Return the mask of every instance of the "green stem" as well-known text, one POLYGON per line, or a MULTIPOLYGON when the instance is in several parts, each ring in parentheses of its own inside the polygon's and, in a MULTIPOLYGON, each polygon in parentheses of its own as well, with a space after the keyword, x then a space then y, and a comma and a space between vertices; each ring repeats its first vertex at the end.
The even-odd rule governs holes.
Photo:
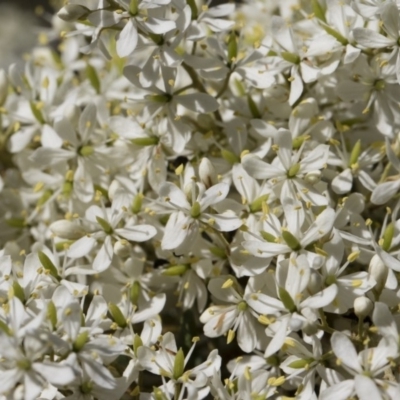
POLYGON ((230 78, 232 71, 230 71, 227 76, 223 84, 223 85, 215 97, 215 99, 217 99, 221 97, 223 95, 227 88, 228 87, 230 78))
POLYGON ((188 84, 190 85, 187 85, 179 89, 172 94, 174 95, 178 95, 183 92, 186 91, 186 90, 194 87, 193 84, 188 84))
MULTIPOLYGON (((185 63, 182 63, 182 66, 188 74, 192 80, 193 86, 200 92, 208 94, 208 93, 205 87, 198 77, 196 72, 195 71, 192 67, 185 63)), ((219 112, 220 111, 215 111, 214 114, 215 118, 219 121, 222 122, 222 118, 219 112)))

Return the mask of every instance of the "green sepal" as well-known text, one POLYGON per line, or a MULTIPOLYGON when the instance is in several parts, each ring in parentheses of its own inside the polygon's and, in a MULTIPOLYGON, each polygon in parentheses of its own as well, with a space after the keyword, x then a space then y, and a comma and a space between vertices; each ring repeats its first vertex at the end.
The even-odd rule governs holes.
POLYGON ((232 30, 229 36, 227 48, 228 52, 228 61, 230 62, 235 59, 236 59, 238 50, 236 32, 232 30))
POLYGON ((282 236, 288 246, 294 251, 298 251, 302 248, 300 243, 295 236, 290 233, 290 232, 285 230, 285 231, 282 232, 282 236))
POLYGON ((141 289, 140 283, 137 281, 135 281, 132 285, 130 289, 129 295, 131 303, 136 306, 138 305, 138 300, 140 295, 141 289))
POLYGON ((289 169, 287 173, 288 178, 292 178, 296 176, 299 171, 301 166, 300 163, 295 163, 297 164, 292 165, 289 169))
POLYGON ((177 380, 183 375, 185 366, 184 364, 185 356, 183 351, 182 348, 180 348, 177 353, 175 357, 174 365, 173 370, 173 378, 177 380))
POLYGON ((41 124, 45 124, 46 122, 44 118, 42 113, 35 102, 31 101, 30 103, 30 107, 33 114, 37 121, 41 124))
POLYGON ((257 106, 250 94, 247 94, 247 103, 250 111, 253 118, 260 119, 262 117, 260 112, 259 111, 257 106))
POLYGON ((358 162, 359 157, 361 152, 361 140, 358 140, 354 146, 351 152, 348 165, 350 167, 358 162))
POLYGON ((123 314, 120 309, 117 305, 113 303, 109 303, 108 307, 111 315, 114 320, 119 327, 123 329, 123 328, 127 327, 127 322, 123 314))
POLYGON ((51 197, 53 195, 53 191, 49 189, 47 190, 44 191, 44 192, 37 202, 37 206, 40 207, 44 205, 51 197))
POLYGON ((321 24, 322 28, 330 35, 332 36, 339 42, 343 45, 345 46, 348 44, 348 40, 344 37, 338 32, 332 28, 324 24, 321 24))
POLYGON ((140 193, 134 197, 134 198, 132 202, 131 210, 133 214, 137 214, 141 211, 143 202, 143 195, 140 193))
POLYGON ((40 251, 38 253, 38 257, 41 263, 45 270, 49 271, 50 275, 51 275, 58 280, 60 280, 61 279, 58 273, 58 271, 56 267, 50 259, 44 252, 40 251))
POLYGON ((199 202, 196 201, 192 206, 191 209, 191 217, 194 218, 198 218, 201 214, 201 207, 199 203, 199 202))
POLYGON ((285 288, 281 287, 279 287, 279 295, 280 299, 287 310, 292 313, 296 311, 297 309, 293 299, 292 298, 285 288))
POLYGON ((237 163, 240 163, 240 157, 228 150, 224 149, 222 149, 221 152, 222 157, 231 164, 233 165, 237 163))
POLYGON ((86 75, 90 83, 95 90, 97 94, 100 94, 101 90, 101 83, 96 70, 92 65, 88 64, 87 63, 86 70, 86 75))
POLYGON ((314 359, 310 358, 308 359, 301 359, 294 361, 286 366, 290 367, 288 368, 299 369, 304 368, 308 365, 314 361, 314 359))
POLYGON ((394 234, 394 226, 393 222, 392 222, 388 224, 384 232, 383 237, 383 241, 382 246, 381 246, 384 251, 389 251, 392 243, 392 241, 394 234))
POLYGON ((159 142, 159 138, 155 136, 149 136, 151 137, 139 138, 131 139, 131 142, 136 145, 141 146, 153 146, 158 144, 159 142))
POLYGON ((86 330, 80 333, 76 339, 73 344, 73 351, 75 352, 79 352, 88 341, 89 337, 89 332, 90 331, 86 330))
POLYGON ((163 275, 170 276, 180 276, 190 269, 190 266, 186 264, 180 264, 172 266, 171 266, 166 269, 162 272, 163 275))
POLYGON ((143 342, 141 338, 138 334, 136 334, 134 335, 133 344, 134 353, 137 357, 137 352, 140 347, 143 346, 143 342))
POLYGON ((0 330, 4 332, 6 335, 11 336, 12 334, 12 332, 10 328, 4 321, 0 320, 0 330))
POLYGON ((265 240, 270 243, 276 243, 276 237, 270 233, 262 230, 260 233, 264 240, 265 240))
POLYGON ((252 202, 249 206, 250 212, 253 213, 258 212, 262 210, 262 205, 268 200, 269 196, 269 194, 264 194, 252 202))
POLYGON ((311 0, 313 13, 314 13, 315 17, 319 19, 324 22, 326 22, 325 13, 325 12, 318 0, 311 0))
POLYGON ((109 235, 111 235, 113 232, 113 230, 110 224, 104 219, 98 216, 96 216, 96 219, 99 224, 102 228, 105 233, 109 235))
POLYGON ((18 298, 22 303, 24 303, 26 299, 25 298, 25 294, 23 289, 17 280, 14 280, 13 284, 12 285, 14 296, 18 298))
POLYGON ((280 53, 282 54, 281 55, 284 60, 294 64, 300 64, 301 60, 299 56, 296 54, 284 51, 280 53))
POLYGON ((138 4, 138 0, 131 0, 130 3, 129 7, 129 11, 132 16, 136 16, 137 15, 139 11, 138 4))
POLYGON ((93 154, 94 153, 94 149, 93 146, 85 145, 87 146, 82 146, 79 150, 79 154, 84 157, 87 157, 93 154))
POLYGON ((55 330, 57 325, 57 311, 54 302, 51 300, 50 300, 47 306, 47 311, 46 315, 50 322, 53 330, 55 330))

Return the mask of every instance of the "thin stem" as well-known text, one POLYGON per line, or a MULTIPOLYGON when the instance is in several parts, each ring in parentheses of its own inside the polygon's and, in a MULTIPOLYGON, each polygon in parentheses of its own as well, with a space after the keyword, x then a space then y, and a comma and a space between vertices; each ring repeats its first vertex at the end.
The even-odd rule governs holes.
POLYGON ((232 71, 229 71, 225 80, 221 88, 215 97, 215 99, 217 99, 221 97, 223 95, 227 88, 228 87, 230 78, 232 71))
MULTIPOLYGON (((193 86, 200 92, 208 94, 208 93, 205 87, 198 77, 197 74, 193 68, 184 62, 183 64, 182 62, 182 66, 188 74, 192 80, 193 86)), ((222 119, 220 114, 218 110, 213 113, 215 117, 218 121, 222 122, 222 119)))
POLYGON ((178 95, 183 92, 186 91, 186 90, 194 87, 193 83, 188 85, 187 85, 179 89, 172 94, 174 95, 178 95))

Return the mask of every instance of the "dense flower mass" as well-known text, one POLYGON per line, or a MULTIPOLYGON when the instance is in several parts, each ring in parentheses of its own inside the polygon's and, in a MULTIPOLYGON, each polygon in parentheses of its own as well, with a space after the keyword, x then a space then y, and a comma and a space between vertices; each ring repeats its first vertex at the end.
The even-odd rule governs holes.
POLYGON ((69 0, 63 5, 27 59, 0 71, 0 400, 68 399, 73 400, 203 400, 290 400, 399 400, 400 392, 400 0, 252 0, 219 4, 205 0, 69 0))

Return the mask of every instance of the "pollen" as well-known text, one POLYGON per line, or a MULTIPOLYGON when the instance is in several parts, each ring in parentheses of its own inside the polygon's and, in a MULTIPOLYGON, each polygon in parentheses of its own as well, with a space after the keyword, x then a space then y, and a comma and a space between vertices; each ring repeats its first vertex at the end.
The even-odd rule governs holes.
POLYGON ((229 278, 229 279, 225 281, 223 285, 221 287, 222 289, 226 289, 232 287, 234 283, 234 281, 233 280, 229 278))

